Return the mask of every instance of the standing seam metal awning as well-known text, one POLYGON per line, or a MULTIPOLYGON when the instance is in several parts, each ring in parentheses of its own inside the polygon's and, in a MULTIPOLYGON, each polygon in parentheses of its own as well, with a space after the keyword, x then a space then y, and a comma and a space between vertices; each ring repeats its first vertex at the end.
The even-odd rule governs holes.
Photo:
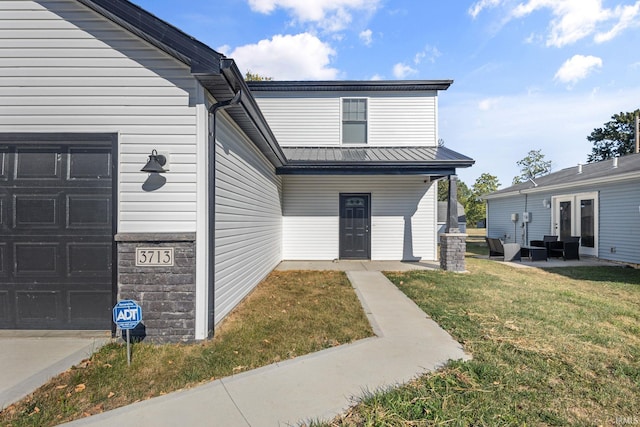
POLYGON ((348 146, 321 147, 281 147, 287 160, 285 165, 277 168, 277 173, 281 175, 294 174, 357 174, 365 175, 380 174, 410 174, 427 175, 440 177, 455 174, 455 169, 469 167, 474 164, 474 160, 454 151, 444 147, 405 146, 401 147, 348 146))

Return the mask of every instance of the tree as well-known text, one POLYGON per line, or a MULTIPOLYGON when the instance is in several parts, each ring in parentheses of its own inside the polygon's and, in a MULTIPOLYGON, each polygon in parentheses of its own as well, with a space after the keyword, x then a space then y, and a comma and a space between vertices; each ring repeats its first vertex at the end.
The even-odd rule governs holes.
POLYGON ((635 149, 635 116, 640 113, 640 109, 633 112, 614 114, 611 121, 605 123, 603 127, 594 129, 587 138, 593 145, 592 152, 588 157, 588 162, 595 162, 627 154, 633 153, 635 149))
POLYGON ((551 170, 552 161, 546 161, 543 153, 539 150, 530 150, 526 157, 516 162, 516 164, 520 167, 521 175, 514 177, 513 181, 513 185, 525 182, 530 179, 531 179, 548 174, 551 170))
POLYGON ((486 217, 486 203, 483 199, 484 196, 497 190, 500 185, 497 177, 488 173, 484 173, 479 177, 477 178, 471 189, 471 196, 467 201, 465 208, 466 219, 468 227, 475 227, 475 224, 486 217))
POLYGON ((245 75, 245 81, 271 81, 274 79, 271 77, 266 77, 262 76, 257 73, 253 73, 249 70, 248 70, 245 75))
MULTIPOLYGON (((464 206, 466 202, 471 196, 471 191, 467 185, 463 181, 457 180, 457 193, 458 201, 464 206)), ((438 180, 438 201, 448 201, 448 194, 449 182, 447 178, 442 179, 438 180)))

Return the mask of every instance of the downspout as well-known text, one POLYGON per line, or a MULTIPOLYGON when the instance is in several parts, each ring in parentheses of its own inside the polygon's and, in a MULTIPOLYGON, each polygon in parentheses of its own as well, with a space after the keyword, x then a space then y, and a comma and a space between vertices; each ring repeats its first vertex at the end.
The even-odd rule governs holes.
POLYGON ((208 283, 209 293, 208 300, 209 324, 208 326, 210 337, 213 335, 215 320, 215 224, 215 205, 216 157, 216 129, 217 125, 216 118, 216 114, 218 110, 223 110, 240 103, 242 98, 242 91, 238 90, 232 99, 224 101, 218 102, 210 107, 208 111, 212 119, 212 145, 211 143, 207 154, 208 170, 208 185, 209 191, 207 205, 208 215, 207 219, 209 256, 208 265, 208 283))

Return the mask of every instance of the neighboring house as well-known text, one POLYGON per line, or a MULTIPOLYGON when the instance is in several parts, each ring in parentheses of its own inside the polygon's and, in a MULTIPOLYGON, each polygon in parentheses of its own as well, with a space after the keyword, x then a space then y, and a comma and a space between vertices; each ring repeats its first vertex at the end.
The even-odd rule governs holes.
POLYGON ((560 240, 568 236, 580 236, 580 254, 620 262, 640 264, 640 167, 640 153, 564 169, 487 195, 487 236, 501 238, 506 241, 525 244, 533 240, 540 240, 545 235, 557 235, 560 240))
MULTIPOLYGON (((156 341, 202 340, 282 259, 436 259, 435 179, 454 174, 457 167, 469 167, 474 160, 437 146, 437 90, 446 89, 451 81, 357 83, 354 91, 344 82, 316 83, 333 90, 322 94, 353 99, 354 118, 341 127, 340 102, 322 117, 314 114, 303 117, 263 115, 235 62, 125 0, 26 0, 0 3, 0 243, 0 329, 111 329, 111 308, 118 299, 134 299, 142 306, 147 336, 156 341), (349 149, 338 138, 317 140, 329 127, 343 129, 354 138, 362 136, 361 98, 367 106, 366 142, 349 149), (152 153, 166 157, 165 172, 140 172, 152 153), (289 125, 296 144, 281 130, 289 125), (311 145, 313 153, 296 147, 311 145)), ((287 98, 298 99, 301 92, 292 91, 287 98)))
MULTIPOLYGON (((438 234, 442 234, 445 233, 446 223, 447 225, 447 218, 448 202, 439 201, 437 206, 438 210, 437 216, 438 234)), ((466 233, 466 216, 465 212, 464 207, 459 201, 457 207, 459 230, 462 233, 466 233)))

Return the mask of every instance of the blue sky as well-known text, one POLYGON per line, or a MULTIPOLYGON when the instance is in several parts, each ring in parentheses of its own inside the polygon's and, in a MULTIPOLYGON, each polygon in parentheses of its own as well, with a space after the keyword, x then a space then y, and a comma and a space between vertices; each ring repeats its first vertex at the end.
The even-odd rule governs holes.
POLYGON ((496 175, 503 187, 509 186, 519 170, 515 162, 526 156, 529 150, 542 150, 554 171, 584 163, 593 146, 586 139, 593 129, 602 126, 615 113, 640 108, 640 0, 452 0, 186 0, 133 0, 140 6, 235 60, 243 72, 250 71, 279 80, 453 79, 453 85, 439 96, 439 135, 447 147, 474 158, 476 166, 458 171, 460 179, 470 186, 484 171, 496 175))

